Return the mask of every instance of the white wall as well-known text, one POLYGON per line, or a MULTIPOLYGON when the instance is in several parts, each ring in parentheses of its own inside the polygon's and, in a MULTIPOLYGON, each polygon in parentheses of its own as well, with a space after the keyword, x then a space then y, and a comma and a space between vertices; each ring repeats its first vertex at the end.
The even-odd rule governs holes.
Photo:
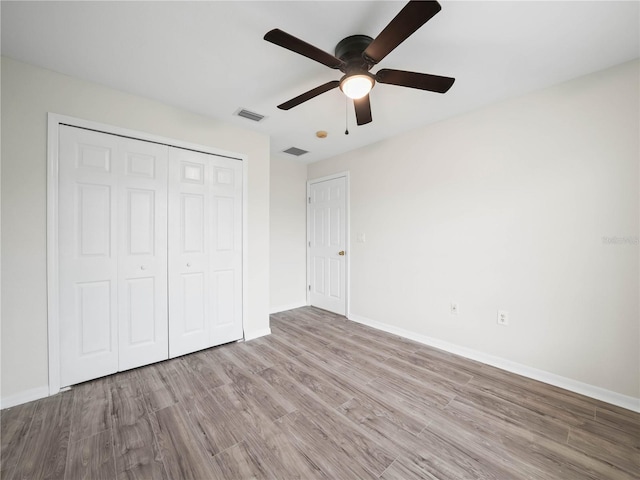
POLYGON ((307 165, 292 159, 273 157, 271 161, 270 186, 270 263, 273 267, 270 271, 270 309, 272 313, 291 309, 306 305, 306 189, 307 165))
POLYGON ((1 74, 2 122, 2 312, 1 322, 2 336, 2 397, 3 405, 36 396, 46 388, 48 382, 46 292, 46 154, 47 112, 59 113, 248 155, 249 161, 248 184, 248 286, 249 304, 245 319, 245 334, 254 336, 268 331, 269 285, 269 138, 265 135, 230 126, 213 119, 197 115, 153 101, 31 66, 3 57, 1 74))
MULTIPOLYGON (((632 400, 640 398, 639 231, 639 61, 635 61, 435 124, 363 149, 309 165, 309 179, 349 169, 351 190, 351 239, 364 232, 367 242, 351 244, 351 315, 362 320, 372 320, 391 327, 597 387, 632 400), (496 325, 497 309, 510 311, 510 327, 496 325), (627 237, 623 243, 605 244, 602 237, 627 237), (459 302, 459 316, 449 315, 450 302, 459 302)), ((429 94, 415 94, 428 108, 429 94)))

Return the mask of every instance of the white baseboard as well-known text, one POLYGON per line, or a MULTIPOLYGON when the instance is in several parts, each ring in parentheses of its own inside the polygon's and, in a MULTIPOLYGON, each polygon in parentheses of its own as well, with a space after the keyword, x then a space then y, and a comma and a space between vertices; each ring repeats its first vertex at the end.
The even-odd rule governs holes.
POLYGON ((351 314, 348 318, 353 321, 433 347, 498 368, 574 392, 614 405, 640 413, 640 398, 631 397, 572 379, 521 364, 502 358, 413 332, 357 315, 351 314))
POLYGON ((244 339, 244 341, 248 341, 264 336, 272 334, 270 328, 264 328, 266 329, 257 330, 249 332, 245 332, 244 339))
POLYGON ((290 304, 288 305, 279 306, 275 307, 271 307, 269 314, 273 314, 278 313, 285 311, 291 310, 302 307, 307 306, 307 305, 306 301, 303 302, 290 304))
POLYGON ((32 401, 41 399, 49 396, 49 386, 42 386, 33 389, 22 392, 18 394, 12 395, 7 397, 3 397, 0 402, 0 408, 3 409, 12 407, 32 401))

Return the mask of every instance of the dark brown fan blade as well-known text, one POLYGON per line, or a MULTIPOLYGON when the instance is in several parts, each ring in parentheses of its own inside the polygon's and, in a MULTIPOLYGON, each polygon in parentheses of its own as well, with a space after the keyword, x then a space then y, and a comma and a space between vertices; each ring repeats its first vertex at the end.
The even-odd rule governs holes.
POLYGON ((283 31, 278 29, 273 29, 264 36, 265 40, 316 61, 334 69, 339 69, 343 64, 342 60, 283 31))
POLYGON ((393 50, 442 9, 440 5, 437 1, 417 1, 411 0, 398 14, 368 46, 363 53, 363 57, 371 64, 377 64, 393 50))
POLYGON ((369 94, 359 99, 354 99, 354 103, 355 111, 356 115, 357 125, 363 125, 372 122, 372 117, 369 94))
POLYGON ((447 92, 455 82, 454 78, 440 76, 428 74, 389 69, 382 69, 376 73, 376 80, 381 83, 386 84, 390 84, 441 93, 447 92))
POLYGON ((279 109, 284 110, 288 110, 317 96, 339 86, 340 82, 336 80, 326 83, 302 94, 278 106, 279 109))

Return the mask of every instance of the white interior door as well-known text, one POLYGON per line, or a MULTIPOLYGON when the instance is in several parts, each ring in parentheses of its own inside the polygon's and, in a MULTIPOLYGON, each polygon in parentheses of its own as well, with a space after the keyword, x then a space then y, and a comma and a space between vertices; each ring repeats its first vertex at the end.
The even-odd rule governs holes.
POLYGON ((211 330, 210 317, 210 297, 208 293, 211 283, 209 270, 211 241, 210 223, 208 219, 211 215, 210 194, 211 172, 208 155, 182 149, 170 148, 169 155, 169 312, 171 320, 169 328, 169 354, 171 358, 206 348, 210 345, 211 330))
POLYGON ((120 371, 163 360, 168 358, 167 258, 167 184, 168 148, 163 145, 121 138, 119 142, 119 153, 118 260, 119 366, 120 371))
POLYGON ((242 164, 237 160, 176 148, 169 148, 169 312, 170 316, 169 339, 169 353, 171 358, 181 355, 242 338, 242 164))
POLYGON ((117 137, 61 125, 59 137, 59 295, 61 386, 71 385, 118 371, 117 253, 117 169, 118 145, 117 137))
POLYGON ((309 276, 310 286, 309 299, 311 305, 343 315, 346 313, 346 212, 346 177, 339 177, 333 179, 309 183, 309 213, 308 217, 309 243, 309 276))
POLYGON ((242 318, 242 165, 238 160, 209 155, 211 164, 211 191, 212 197, 211 220, 212 230, 210 263, 211 287, 209 294, 211 301, 211 330, 210 345, 218 345, 239 339, 243 337, 242 318))
POLYGON ((59 289, 61 365, 61 386, 76 384, 84 381, 168 358, 167 269, 167 147, 74 127, 60 126, 59 142, 59 289))

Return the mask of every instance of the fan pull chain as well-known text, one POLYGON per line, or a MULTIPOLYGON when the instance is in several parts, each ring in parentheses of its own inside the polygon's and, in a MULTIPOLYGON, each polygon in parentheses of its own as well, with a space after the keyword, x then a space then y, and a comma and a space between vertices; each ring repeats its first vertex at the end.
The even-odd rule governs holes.
POLYGON ((345 95, 345 135, 349 135, 348 126, 348 99, 345 95))

